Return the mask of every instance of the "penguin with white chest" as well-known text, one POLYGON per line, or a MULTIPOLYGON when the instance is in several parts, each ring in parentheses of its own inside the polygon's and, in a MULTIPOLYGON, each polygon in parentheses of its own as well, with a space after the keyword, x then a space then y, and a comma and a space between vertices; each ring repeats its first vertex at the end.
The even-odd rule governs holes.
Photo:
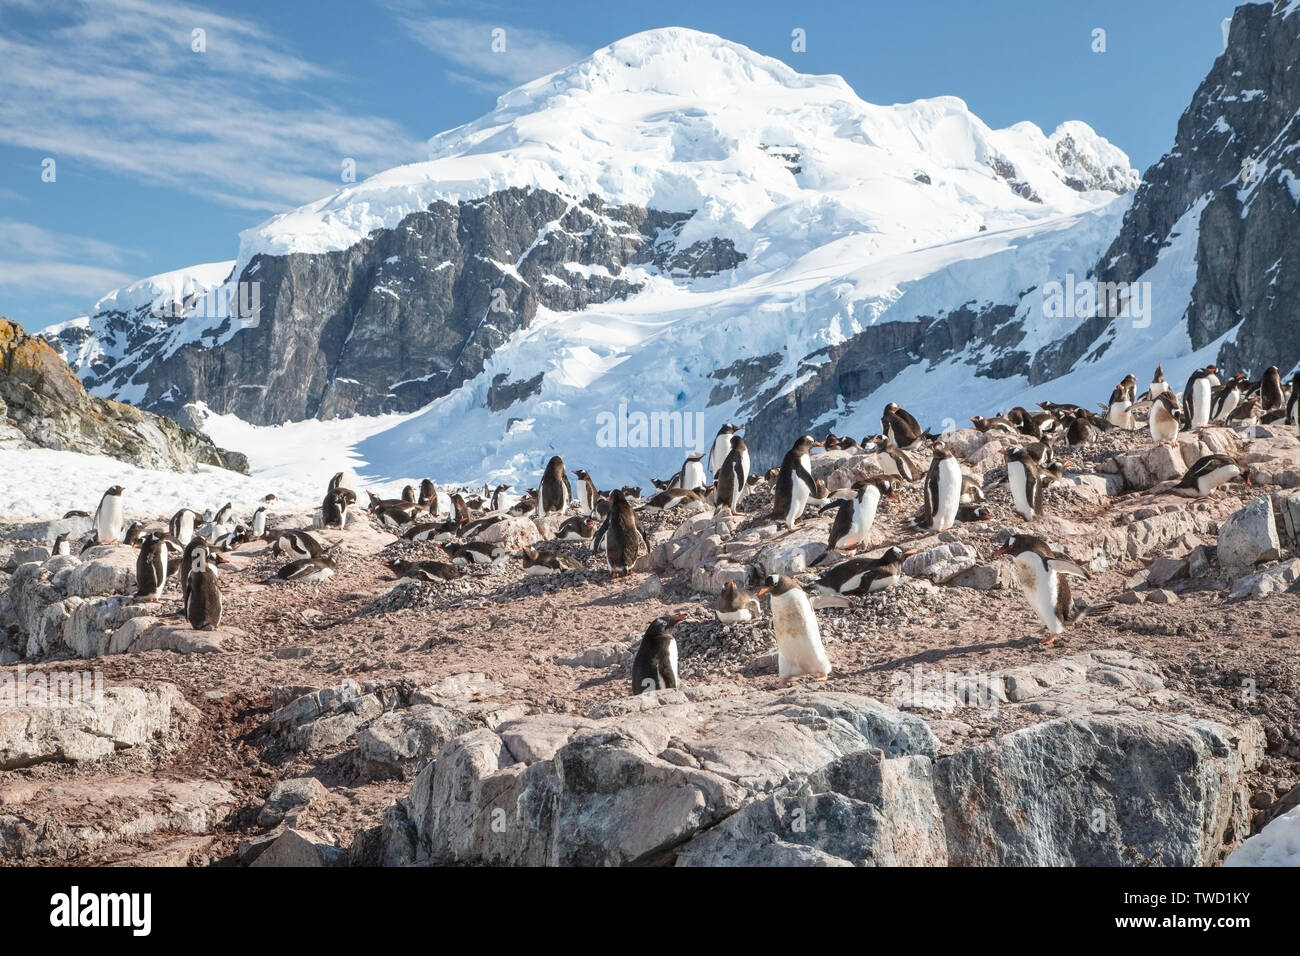
POLYGON ((708 466, 708 473, 715 475, 721 470, 726 459, 734 446, 732 439, 741 428, 733 424, 724 424, 716 435, 710 450, 708 466))
POLYGON ((714 605, 715 615, 718 621, 725 623, 742 623, 757 619, 761 613, 757 599, 737 585, 735 581, 727 581, 714 605))
POLYGON ((1206 497, 1210 495, 1219 487, 1233 481, 1243 480, 1249 485, 1249 473, 1247 468, 1237 459, 1227 455, 1213 454, 1198 459, 1187 471, 1174 490, 1179 493, 1188 492, 1195 496, 1206 497))
POLYGON ((1182 409, 1174 398, 1172 391, 1165 391, 1158 394, 1153 401, 1148 419, 1149 430, 1153 441, 1157 444, 1175 443, 1178 436, 1183 415, 1182 409))
POLYGON ((952 527, 955 523, 962 493, 963 477, 959 463, 942 441, 934 444, 933 458, 924 483, 924 499, 929 528, 933 531, 943 531, 952 527))
POLYGON ((901 580, 903 560, 915 552, 907 552, 894 545, 877 558, 863 557, 853 558, 836 565, 823 574, 812 586, 817 592, 824 595, 850 595, 865 596, 871 593, 896 586, 901 580))
POLYGON ((596 513, 598 496, 598 491, 588 471, 584 469, 576 469, 574 475, 578 480, 576 503, 580 514, 584 516, 590 516, 596 513))
POLYGON ((834 501, 821 509, 821 513, 834 509, 838 509, 830 530, 827 551, 849 551, 865 547, 882 497, 898 498, 899 483, 890 478, 873 478, 854 484, 854 498, 834 501))
POLYGON ((778 650, 778 675, 784 684, 797 677, 809 675, 819 680, 825 680, 831 672, 832 666, 822 644, 816 616, 807 595, 796 581, 786 575, 772 575, 765 578, 764 587, 758 592, 759 598, 770 593, 772 626, 778 650))
POLYGON ((688 456, 671 486, 687 490, 696 490, 705 488, 707 484, 707 478, 702 461, 704 457, 704 452, 692 452, 688 456))
POLYGON ((264 537, 266 533, 267 509, 265 506, 259 506, 255 512, 252 519, 251 536, 255 539, 260 539, 264 537))
POLYGON ((716 502, 734 514, 746 489, 749 469, 749 452, 740 435, 732 435, 730 439, 730 448, 721 466, 715 473, 716 502))
POLYGON ((774 492, 773 516, 784 523, 788 530, 793 530, 818 487, 810 471, 810 455, 812 447, 821 447, 821 443, 816 441, 809 435, 803 435, 786 454, 777 476, 774 492))
POLYGON ((1072 600, 1067 576, 1088 577, 1087 572, 1071 559, 1054 551, 1043 539, 1033 535, 1020 534, 1011 536, 1005 544, 994 552, 993 558, 1011 555, 1016 565, 1016 573, 1022 592, 1048 633, 1041 643, 1052 644, 1058 639, 1067 624, 1078 621, 1087 613, 1097 613, 1110 609, 1110 604, 1092 607, 1080 606, 1072 600))
POLYGON ((649 691, 677 688, 679 684, 677 664, 678 652, 673 631, 677 625, 687 617, 684 613, 655 619, 648 628, 639 646, 633 662, 632 689, 633 696, 649 691))
POLYGON ((206 547, 196 547, 191 554, 191 563, 187 577, 188 581, 187 596, 185 600, 185 616, 194 630, 210 630, 219 626, 222 616, 223 606, 217 571, 210 563, 210 554, 206 547))
POLYGON ((195 533, 198 522, 201 517, 195 510, 187 508, 181 508, 171 518, 169 524, 170 534, 184 547, 188 545, 195 533))
POLYGON ((119 485, 114 485, 105 492, 94 514, 93 523, 97 544, 109 544, 118 542, 122 535, 125 524, 123 496, 125 489, 119 485))
POLYGON ((1184 419, 1187 427, 1196 429, 1209 424, 1212 408, 1213 389, 1218 381, 1217 366, 1211 365, 1193 372, 1183 393, 1184 411, 1184 419))
POLYGON ((1010 489, 1015 510, 1024 520, 1034 520, 1042 513, 1045 481, 1050 480, 1047 473, 1024 447, 1014 446, 1003 451, 1007 461, 1007 481, 1010 489))

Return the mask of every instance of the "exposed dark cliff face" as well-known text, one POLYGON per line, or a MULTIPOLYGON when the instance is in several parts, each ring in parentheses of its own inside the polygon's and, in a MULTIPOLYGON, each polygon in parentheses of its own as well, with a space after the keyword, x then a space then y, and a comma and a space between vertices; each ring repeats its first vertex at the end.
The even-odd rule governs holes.
POLYGON ((38 447, 114 457, 143 468, 194 471, 200 463, 248 473, 246 456, 217 447, 205 436, 186 429, 167 418, 145 412, 125 404, 88 395, 77 377, 44 338, 27 334, 19 325, 0 317, 0 447, 38 447))
POLYGON ((1218 355, 1221 366, 1257 375, 1274 362, 1286 370, 1300 360, 1300 316, 1296 305, 1300 292, 1300 82, 1300 8, 1283 17, 1287 4, 1246 4, 1234 11, 1227 50, 1217 59, 1180 120, 1173 149, 1147 171, 1121 231, 1098 269, 1103 280, 1132 281, 1152 266, 1178 220, 1200 200, 1207 199, 1199 218, 1196 280, 1186 318, 1193 346, 1200 349, 1240 324, 1234 343, 1225 344, 1218 355))
MULTIPOLYGON (((728 241, 714 240, 681 247, 677 236, 692 213, 609 206, 593 196, 579 204, 544 190, 509 189, 472 201, 436 203, 340 253, 254 257, 239 279, 258 283, 259 318, 215 345, 230 330, 229 320, 214 320, 211 335, 163 357, 166 328, 136 345, 118 366, 95 367, 86 384, 122 390, 132 384, 148 384, 141 405, 172 415, 196 399, 257 424, 415 410, 481 372, 488 357, 514 333, 530 325, 539 307, 568 312, 635 293, 643 286, 628 269, 637 266, 671 276, 702 277, 733 268, 744 258, 728 241)), ((88 332, 73 327, 60 333, 60 344, 74 349, 88 332)), ((111 316, 110 322, 129 322, 131 317, 111 316)))

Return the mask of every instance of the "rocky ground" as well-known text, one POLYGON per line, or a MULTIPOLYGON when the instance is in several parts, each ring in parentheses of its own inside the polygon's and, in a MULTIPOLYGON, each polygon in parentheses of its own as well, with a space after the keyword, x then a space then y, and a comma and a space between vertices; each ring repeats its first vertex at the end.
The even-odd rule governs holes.
MULTIPOLYGON (((866 862, 1210 864, 1293 802, 1300 769, 1300 563, 1295 534, 1300 510, 1300 440, 1279 430, 1206 428, 1172 448, 1153 448, 1144 430, 1070 452, 1070 468, 1032 529, 1091 570, 1076 593, 1115 608, 1077 623, 1052 647, 1010 577, 1010 560, 990 557, 1010 529, 1026 530, 999 481, 1003 438, 963 430, 950 437, 968 473, 984 476, 994 518, 937 535, 910 527, 921 501, 919 484, 881 507, 870 554, 896 542, 917 551, 899 588, 817 613, 834 671, 825 683, 779 686, 769 623, 721 625, 712 617, 712 595, 730 578, 755 587, 764 572, 814 577, 806 568, 824 550, 829 515, 781 536, 766 514, 771 491, 758 486, 739 516, 642 514, 652 550, 628 578, 615 581, 583 545, 547 544, 582 559, 583 569, 542 578, 525 576, 516 556, 452 582, 397 580, 384 562, 395 557, 442 557, 438 545, 405 543, 365 518, 346 531, 320 531, 340 565, 326 584, 259 584, 283 562, 261 541, 240 547, 221 570, 227 611, 220 631, 198 634, 185 626, 174 589, 154 604, 120 596, 132 590, 134 552, 120 546, 46 561, 40 550, 65 523, 6 529, 10 573, 0 606, 8 630, 0 674, 101 670, 111 704, 32 720, 30 709, 0 709, 0 860, 27 863, 323 864, 438 861, 572 863, 866 862), (653 617, 686 611, 677 633, 684 690, 630 698, 631 654, 653 617), (1245 455, 1253 478, 1204 500, 1170 491, 1185 466, 1209 450, 1245 455), (822 814, 812 831, 777 833, 793 807, 822 814), (1048 821, 1034 840, 1004 831, 1015 815, 1048 821), (1080 776, 1043 771, 1066 759, 1080 776), (1092 813, 1115 823, 1080 829, 1092 813)), ((832 492, 873 469, 870 458, 833 452, 814 460, 832 492)), ((548 535, 552 525, 513 518, 492 532, 511 548, 548 535)), ((311 515, 279 515, 278 526, 304 527, 311 515)))

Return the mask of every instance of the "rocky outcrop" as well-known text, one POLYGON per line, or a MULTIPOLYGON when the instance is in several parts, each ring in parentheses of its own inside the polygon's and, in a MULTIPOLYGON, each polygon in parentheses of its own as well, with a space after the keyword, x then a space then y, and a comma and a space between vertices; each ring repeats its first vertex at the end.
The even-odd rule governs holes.
POLYGON ((0 425, 0 448, 46 448, 113 457, 143 468, 194 472, 199 465, 211 465, 248 473, 248 460, 241 454, 216 447, 206 436, 184 429, 171 419, 139 410, 127 404, 88 395, 76 375, 43 337, 29 335, 11 320, 0 318, 0 410, 4 417, 0 425))
MULTIPOLYGON (((103 315, 59 328, 53 338, 74 364, 85 354, 100 358, 77 369, 91 389, 116 394, 143 387, 142 407, 173 415, 194 400, 257 424, 415 410, 479 374, 487 358, 514 333, 529 326, 538 308, 569 312, 640 291, 646 271, 694 279, 733 269, 744 258, 727 239, 678 245, 677 237, 693 213, 607 205, 594 195, 579 203, 544 190, 511 188, 457 203, 437 202, 339 253, 256 256, 242 272, 233 301, 256 304, 256 313, 215 316, 193 342, 179 340, 186 328, 136 317, 133 325, 144 330, 119 354, 93 345, 130 317, 103 315)), ((494 384, 491 407, 502 409, 534 392, 532 380, 510 382, 508 374, 494 384)))
MULTIPOLYGON (((936 736, 921 718, 859 695, 803 689, 747 693, 727 685, 661 691, 609 702, 587 716, 549 714, 525 717, 458 736, 421 770, 408 797, 391 807, 383 824, 357 840, 369 862, 561 865, 976 865, 1208 865, 1248 833, 1246 775, 1262 758, 1262 733, 1257 722, 1218 715, 1190 716, 1188 702, 1169 690, 1151 665, 1126 653, 1101 651, 991 675, 997 691, 977 705, 1008 708, 1028 726, 942 756, 936 736)), ((933 711, 936 702, 913 698, 902 705, 933 711)))
POLYGON ((1292 305, 1300 295, 1300 255, 1294 238, 1300 230, 1300 131, 1293 119, 1300 104, 1300 76, 1293 67, 1300 58, 1300 10, 1283 0, 1271 4, 1243 4, 1234 11, 1227 43, 1180 119, 1173 149, 1146 172, 1120 233, 1098 265, 1099 278, 1105 281, 1133 281, 1152 266, 1182 216, 1200 202, 1195 284, 1185 319, 1193 348, 1202 348, 1237 326, 1237 334, 1220 348, 1218 362, 1221 367, 1246 370, 1256 377, 1271 363, 1288 370, 1300 359, 1300 328, 1296 327, 1292 305))

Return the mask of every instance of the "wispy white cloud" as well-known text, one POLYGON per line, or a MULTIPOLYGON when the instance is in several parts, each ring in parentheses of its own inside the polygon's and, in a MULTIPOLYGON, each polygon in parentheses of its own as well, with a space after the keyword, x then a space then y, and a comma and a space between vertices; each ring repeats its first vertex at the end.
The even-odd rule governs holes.
POLYGON ((21 293, 38 294, 52 300, 69 297, 85 300, 97 299, 108 290, 128 284, 135 277, 121 271, 100 266, 63 262, 35 262, 0 259, 0 288, 9 294, 21 293))
POLYGON ((10 3, 0 9, 0 141, 55 157, 62 175, 68 164, 87 163, 148 183, 190 191, 235 207, 270 212, 319 198, 340 186, 339 171, 343 158, 354 158, 359 176, 424 157, 424 144, 390 119, 356 114, 316 91, 331 79, 328 71, 296 54, 285 42, 254 24, 186 3, 157 4, 143 0, 53 0, 47 4, 10 3), (192 30, 204 29, 205 52, 192 51, 192 30))
POLYGON ((20 256, 28 260, 78 260, 87 259, 119 265, 131 258, 143 255, 140 251, 123 247, 98 239, 53 231, 34 224, 8 218, 0 218, 0 256, 20 256))
POLYGON ((511 25, 503 21, 423 15, 408 9, 399 14, 399 19, 420 44, 451 65, 446 72, 448 78, 484 91, 499 93, 564 67, 582 58, 585 52, 545 31, 511 25))

